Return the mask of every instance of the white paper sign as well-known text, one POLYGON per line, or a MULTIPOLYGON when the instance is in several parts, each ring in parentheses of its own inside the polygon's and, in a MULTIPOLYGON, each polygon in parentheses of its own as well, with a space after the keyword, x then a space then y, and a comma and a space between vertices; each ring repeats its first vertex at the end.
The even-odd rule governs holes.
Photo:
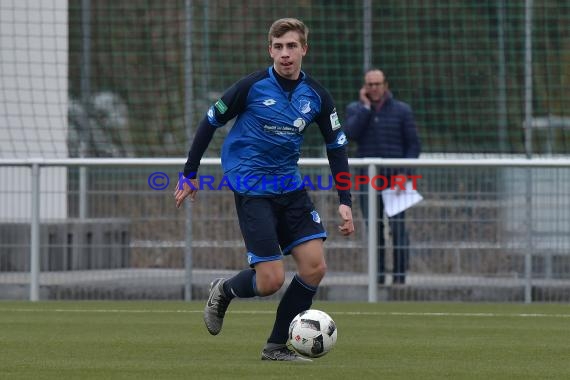
POLYGON ((387 215, 391 217, 415 205, 424 199, 418 191, 413 189, 412 181, 408 181, 405 186, 406 190, 401 190, 397 185, 395 189, 386 189, 382 191, 382 196, 384 204, 384 208, 387 215))

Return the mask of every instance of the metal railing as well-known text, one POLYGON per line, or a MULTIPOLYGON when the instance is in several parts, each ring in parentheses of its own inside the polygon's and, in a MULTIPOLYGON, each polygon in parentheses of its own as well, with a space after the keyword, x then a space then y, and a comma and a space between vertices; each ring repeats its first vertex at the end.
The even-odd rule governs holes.
MULTIPOLYGON (((520 169, 524 171, 522 183, 527 184, 522 192, 518 191, 511 196, 522 200, 514 208, 527 218, 523 226, 507 244, 509 249, 516 250, 524 256, 524 302, 532 302, 533 270, 532 256, 541 239, 533 231, 533 211, 535 207, 533 198, 536 198, 536 190, 532 188, 536 171, 544 168, 570 170, 570 159, 566 158, 530 159, 520 158, 489 158, 455 159, 422 158, 417 160, 365 158, 366 159, 350 159, 351 168, 367 168, 369 178, 376 177, 378 167, 402 167, 432 169, 442 168, 449 169, 460 169, 465 173, 482 168, 505 169, 520 169), (525 209, 521 211, 521 204, 525 209)), ((183 159, 52 159, 31 158, 29 159, 0 159, 0 168, 11 167, 25 167, 31 169, 31 187, 30 191, 31 213, 29 217, 30 231, 30 245, 29 260, 30 264, 29 291, 29 300, 34 301, 40 300, 40 198, 41 188, 40 184, 41 168, 53 167, 80 168, 110 167, 121 168, 142 168, 159 167, 180 169, 185 164, 183 159)), ((379 288, 376 282, 377 254, 378 238, 377 234, 376 193, 372 183, 368 183, 368 212, 371 217, 366 224, 368 275, 367 285, 369 302, 377 302, 379 288)), ((185 251, 184 298, 188 300, 192 299, 192 248, 194 242, 182 245, 185 251)), ((328 169, 328 161, 324 159, 308 159, 301 159, 299 163, 302 168, 319 168, 328 169)), ((220 166, 220 159, 207 158, 202 160, 201 168, 220 166)), ((494 179, 503 182, 502 198, 514 189, 508 186, 508 178, 494 179)), ((562 186, 558 183, 556 191, 563 191, 561 199, 567 199, 568 187, 562 186)), ((563 253, 568 253, 565 240, 557 249, 563 253)), ((560 219, 564 225, 568 222, 566 213, 560 219)), ((192 218, 187 216, 185 224, 191 226, 192 218)), ((563 176, 562 184, 569 181, 563 176)), ((487 242, 481 242, 481 247, 486 246, 487 242)), ((552 209, 558 209, 564 205, 556 206, 552 209)), ((421 247, 421 242, 416 245, 421 247)))

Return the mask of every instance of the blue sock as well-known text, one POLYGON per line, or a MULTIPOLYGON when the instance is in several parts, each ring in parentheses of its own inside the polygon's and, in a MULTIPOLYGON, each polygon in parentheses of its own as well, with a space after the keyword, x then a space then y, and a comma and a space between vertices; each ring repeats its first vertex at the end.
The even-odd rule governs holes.
POLYGON ((277 309, 276 318, 272 332, 267 342, 269 343, 284 344, 287 342, 289 325, 293 318, 300 312, 310 309, 314 295, 316 294, 317 288, 304 283, 297 274, 296 274, 284 294, 277 309))
POLYGON ((224 293, 231 299, 236 297, 241 298, 251 298, 257 296, 257 292, 255 278, 255 269, 245 269, 226 281, 223 286, 224 293))

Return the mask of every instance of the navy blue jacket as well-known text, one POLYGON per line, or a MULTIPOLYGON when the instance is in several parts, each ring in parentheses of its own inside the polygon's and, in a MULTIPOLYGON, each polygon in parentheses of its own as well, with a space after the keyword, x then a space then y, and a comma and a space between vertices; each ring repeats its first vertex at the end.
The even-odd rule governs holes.
MULTIPOLYGON (((387 97, 378 110, 366 108, 361 102, 353 102, 347 106, 344 129, 350 141, 354 141, 358 144, 357 151, 357 157, 403 158, 418 158, 421 150, 419 138, 411 106, 394 98, 391 93, 387 91, 387 97)), ((396 168, 391 170, 381 169, 380 173, 385 175, 401 173, 410 173, 410 170, 404 170, 396 168)))

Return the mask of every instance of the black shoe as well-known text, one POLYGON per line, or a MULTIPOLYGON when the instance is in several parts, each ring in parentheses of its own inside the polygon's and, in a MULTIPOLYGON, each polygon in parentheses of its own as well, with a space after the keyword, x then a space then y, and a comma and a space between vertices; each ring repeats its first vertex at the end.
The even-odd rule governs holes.
POLYGON ((204 311, 204 321, 207 329, 212 335, 216 335, 221 331, 224 317, 227 309, 231 300, 232 299, 227 298, 224 292, 223 287, 224 279, 219 278, 210 283, 210 293, 204 311))
POLYGON ((264 348, 261 353, 261 360, 280 361, 285 361, 308 362, 312 362, 312 360, 304 357, 291 350, 285 345, 279 347, 271 349, 264 348))

